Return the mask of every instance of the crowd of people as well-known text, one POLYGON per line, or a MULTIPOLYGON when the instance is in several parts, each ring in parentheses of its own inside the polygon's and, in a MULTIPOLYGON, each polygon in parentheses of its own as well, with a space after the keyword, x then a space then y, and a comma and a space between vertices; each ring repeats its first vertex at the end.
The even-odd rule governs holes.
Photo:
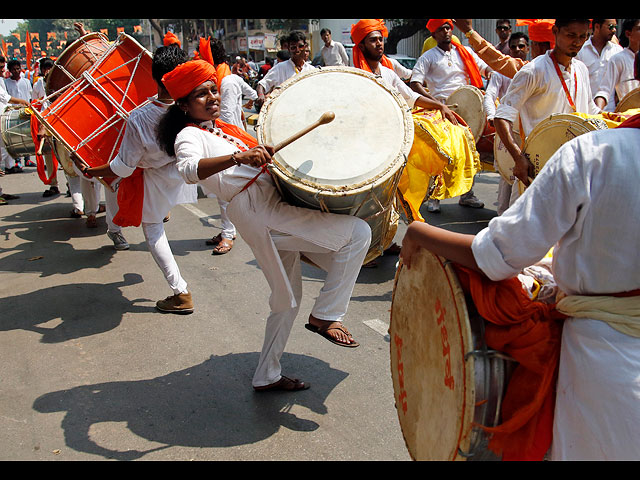
MULTIPOLYGON (((587 298, 584 308, 566 307, 557 392, 552 453, 554 459, 640 459, 638 429, 628 427, 640 422, 638 303, 640 256, 636 249, 637 223, 628 220, 640 205, 635 186, 640 180, 634 161, 640 146, 637 116, 617 128, 578 137, 563 146, 536 177, 521 141, 543 120, 556 113, 597 114, 614 111, 617 101, 640 84, 635 66, 640 44, 640 19, 625 20, 618 36, 616 19, 519 20, 529 33, 512 33, 509 19, 496 22, 499 44, 492 45, 479 35, 469 19, 432 19, 425 25, 431 36, 415 66, 410 73, 383 53, 388 30, 381 19, 362 19, 351 27, 352 55, 323 28, 322 64, 361 69, 376 75, 403 97, 410 107, 439 113, 441 121, 460 126, 461 120, 447 104, 447 98, 459 87, 471 85, 483 91, 485 116, 514 159, 514 175, 525 188, 519 189, 501 181, 498 191, 498 214, 478 236, 456 234, 417 220, 411 223, 398 251, 408 269, 416 252, 424 248, 476 271, 494 281, 515 276, 523 268, 536 263, 554 247, 553 262, 556 281, 570 300, 587 298), (452 33, 456 27, 468 41, 467 47, 452 33), (605 298, 605 305, 588 301, 605 298)), ((272 90, 293 76, 311 70, 309 41, 303 32, 293 31, 284 43, 289 57, 270 62, 258 72, 242 57, 231 64, 220 40, 201 38, 195 58, 188 57, 174 34, 153 52, 153 77, 157 85, 157 98, 131 114, 118 156, 109 164, 90 167, 73 157, 81 188, 67 180, 74 207, 71 215, 87 215, 87 226, 94 225, 100 191, 99 178, 117 178, 118 195, 105 189, 108 234, 117 249, 128 249, 121 227, 141 225, 152 256, 173 293, 155 305, 163 312, 192 313, 196 305, 171 251, 164 225, 173 206, 197 201, 196 185, 219 201, 223 231, 208 241, 215 255, 229 253, 238 232, 251 249, 271 289, 263 348, 252 384, 256 391, 309 389, 308 382, 281 374, 280 359, 299 309, 301 297, 301 253, 328 273, 305 327, 336 345, 353 348, 359 345, 344 324, 351 294, 371 241, 370 226, 360 218, 297 207, 283 201, 265 167, 274 155, 273 146, 259 145, 247 129, 243 108, 254 103, 260 108, 272 90), (134 177, 142 169, 145 196, 135 195, 134 177), (251 70, 260 77, 254 90, 248 83, 251 70)), ((9 61, 10 78, 0 81, 0 102, 25 106, 43 93, 39 82, 32 86, 9 61)), ((457 202, 463 207, 485 208, 472 189, 466 189, 457 202)), ((439 200, 430 198, 426 210, 438 213, 439 200)), ((54 181, 44 195, 60 194, 54 181)))

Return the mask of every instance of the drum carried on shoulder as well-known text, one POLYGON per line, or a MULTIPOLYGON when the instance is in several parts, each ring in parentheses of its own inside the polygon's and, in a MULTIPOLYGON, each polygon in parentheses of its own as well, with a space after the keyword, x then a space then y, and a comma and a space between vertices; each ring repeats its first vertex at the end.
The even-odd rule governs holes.
POLYGON ((389 333, 391 370, 396 407, 400 425, 410 456, 415 460, 500 460, 487 448, 488 437, 478 425, 494 427, 501 423, 501 406, 510 376, 517 363, 501 353, 487 348, 484 338, 485 320, 478 315, 472 301, 466 298, 455 271, 450 263, 422 248, 412 258, 411 270, 399 264, 394 285, 389 333))
POLYGON ((354 215, 367 221, 372 231, 371 247, 365 259, 365 263, 379 256, 393 241, 399 216, 394 206, 398 182, 413 142, 413 119, 410 109, 402 97, 375 76, 362 70, 346 67, 326 67, 294 76, 275 89, 260 110, 257 131, 258 143, 275 145, 299 130, 301 126, 311 124, 326 111, 335 112, 335 118, 332 122, 302 137, 274 155, 271 171, 276 186, 285 200, 294 205, 340 214, 354 215))

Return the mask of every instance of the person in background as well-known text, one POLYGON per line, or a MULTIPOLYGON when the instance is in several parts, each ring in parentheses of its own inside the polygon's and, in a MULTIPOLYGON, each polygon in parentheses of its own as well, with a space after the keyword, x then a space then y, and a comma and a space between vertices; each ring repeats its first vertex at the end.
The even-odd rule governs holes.
POLYGON ((509 39, 512 32, 512 27, 509 19, 500 19, 496 21, 496 26, 495 30, 497 35, 498 35, 499 41, 495 46, 497 50, 507 55, 510 55, 509 39))
POLYGON ((324 66, 349 66, 349 58, 343 44, 332 39, 331 29, 323 28, 320 33, 322 39, 324 43, 321 53, 324 64, 324 66))

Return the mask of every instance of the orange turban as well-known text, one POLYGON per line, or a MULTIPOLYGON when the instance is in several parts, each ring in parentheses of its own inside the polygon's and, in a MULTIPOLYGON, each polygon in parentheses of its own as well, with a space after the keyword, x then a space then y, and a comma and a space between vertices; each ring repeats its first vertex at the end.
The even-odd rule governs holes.
POLYGON ((179 65, 173 70, 167 73, 162 77, 162 81, 165 87, 173 99, 176 100, 188 96, 191 91, 203 83, 209 80, 217 81, 215 67, 205 60, 191 60, 179 65))
POLYGON ((164 46, 168 46, 174 44, 178 44, 178 46, 181 46, 181 42, 175 34, 171 32, 167 32, 163 39, 163 44, 164 46))
MULTIPOLYGON (((370 69, 360 50, 357 46, 360 43, 365 39, 368 34, 375 31, 380 31, 383 37, 388 37, 388 30, 385 25, 383 19, 362 19, 357 24, 353 24, 351 30, 351 36, 352 40, 356 46, 352 51, 353 57, 353 66, 370 72, 370 69)), ((383 55, 380 63, 388 68, 393 69, 393 65, 389 59, 383 55)))
POLYGON ((552 49, 555 47, 555 37, 552 32, 552 28, 555 23, 555 19, 517 19, 516 24, 518 26, 528 26, 528 33, 530 40, 537 42, 549 42, 552 49))
POLYGON ((453 27, 453 21, 450 19, 430 19, 427 23, 426 28, 432 33, 446 23, 450 23, 452 29, 453 27))

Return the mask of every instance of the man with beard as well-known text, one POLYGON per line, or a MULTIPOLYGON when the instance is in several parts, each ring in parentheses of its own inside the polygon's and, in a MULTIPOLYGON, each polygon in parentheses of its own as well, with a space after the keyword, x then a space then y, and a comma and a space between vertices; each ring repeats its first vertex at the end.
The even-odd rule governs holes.
POLYGON ((513 78, 511 84, 496 111, 494 122, 496 132, 515 161, 514 176, 528 186, 534 175, 534 168, 514 139, 513 132, 514 122, 518 121, 521 126, 520 133, 526 138, 537 124, 552 114, 577 112, 596 115, 602 111, 595 105, 591 91, 588 70, 576 57, 586 40, 590 24, 589 19, 556 19, 553 31, 555 38, 555 47, 523 66, 513 78))

